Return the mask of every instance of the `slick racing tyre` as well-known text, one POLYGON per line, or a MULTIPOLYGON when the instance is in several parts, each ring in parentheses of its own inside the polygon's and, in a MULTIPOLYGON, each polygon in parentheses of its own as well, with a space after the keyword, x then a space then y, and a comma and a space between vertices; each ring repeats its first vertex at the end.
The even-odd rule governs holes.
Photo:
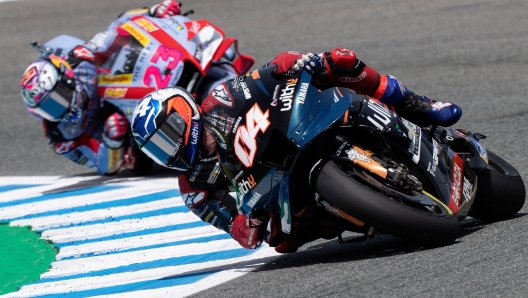
POLYGON ((514 167, 492 152, 488 151, 488 167, 484 170, 477 172, 478 180, 476 198, 469 215, 474 218, 485 221, 498 221, 511 218, 523 207, 526 195, 524 182, 518 172, 514 167))
MULTIPOLYGON (((328 161, 319 172, 315 186, 316 190, 329 204, 334 206, 351 216, 373 227, 381 233, 390 234, 399 238, 427 246, 440 246, 449 244, 455 241, 459 233, 460 228, 459 221, 445 205, 440 202, 430 210, 419 205, 407 204, 394 198, 371 184, 367 183, 361 177, 363 169, 357 168, 343 170, 333 161, 328 161)), ((424 195, 419 192, 415 195, 424 195)))

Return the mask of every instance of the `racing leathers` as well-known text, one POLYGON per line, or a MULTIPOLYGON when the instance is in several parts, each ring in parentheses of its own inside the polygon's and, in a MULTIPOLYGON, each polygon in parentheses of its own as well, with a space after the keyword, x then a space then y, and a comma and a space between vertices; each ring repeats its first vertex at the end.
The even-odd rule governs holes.
POLYGON ((277 65, 277 74, 286 76, 293 71, 303 68, 311 72, 317 82, 322 88, 333 87, 345 87, 378 100, 394 108, 399 115, 420 126, 427 126, 433 124, 444 126, 451 126, 461 118, 462 110, 459 106, 451 103, 437 101, 416 94, 410 90, 400 81, 392 75, 380 74, 356 57, 355 52, 344 48, 335 48, 330 51, 317 55, 311 53, 305 54, 291 51, 281 53, 270 63, 277 65))
MULTIPOLYGON (((76 46, 68 53, 64 57, 69 65, 73 70, 73 77, 79 90, 76 97, 71 105, 71 111, 58 121, 54 122, 44 119, 34 112, 31 107, 26 106, 29 112, 43 123, 45 134, 51 147, 56 153, 69 159, 76 163, 96 170, 100 174, 116 174, 122 167, 133 170, 136 162, 136 156, 132 145, 126 137, 130 130, 128 121, 124 115, 116 109, 107 104, 103 104, 98 93, 98 71, 95 65, 100 65, 107 55, 119 48, 97 47, 94 42, 105 43, 104 37, 116 32, 116 26, 135 14, 125 14, 112 24, 107 32, 98 34, 93 40, 76 46)), ((148 9, 143 9, 135 12, 157 17, 167 17, 179 14, 179 3, 171 0, 166 0, 148 9)), ((110 40, 105 41, 112 44, 110 40)))
MULTIPOLYGON (((96 89, 97 79, 97 72, 88 52, 81 44, 69 53, 67 60, 73 68, 73 74, 79 91, 71 110, 59 121, 55 122, 43 119, 32 113, 36 117, 42 121, 47 139, 50 146, 56 153, 65 157, 78 164, 90 167, 101 174, 114 174, 120 169, 126 154, 124 143, 124 137, 129 130, 129 125, 124 115, 114 111, 103 109, 96 89), (82 58, 78 54, 82 52, 82 58)), ((129 162, 124 166, 130 166, 129 162)), ((27 108, 31 112, 32 108, 27 108)))
MULTIPOLYGON (((423 125, 435 124, 450 125, 458 121, 461 115, 460 107, 452 104, 436 102, 415 94, 394 77, 389 75, 381 75, 358 59, 353 51, 341 48, 336 48, 320 55, 305 55, 295 52, 285 52, 280 54, 267 65, 276 64, 275 75, 286 79, 300 68, 310 71, 315 81, 322 89, 336 86, 346 87, 379 100, 406 114, 409 119, 423 125)), ((275 246, 278 252, 294 252, 302 245, 317 238, 336 237, 335 231, 323 231, 299 238, 289 238, 285 235, 275 236, 282 233, 273 220, 274 214, 249 218, 237 214, 235 199, 229 195, 229 187, 236 181, 230 181, 220 173, 220 162, 223 158, 220 153, 215 154, 211 150, 216 147, 220 152, 224 152, 219 144, 212 145, 206 138, 211 138, 210 128, 204 130, 202 144, 208 144, 208 149, 191 171, 181 174, 179 178, 180 190, 188 207, 203 220, 227 232, 245 248, 257 248, 267 235, 270 246, 275 246), (271 235, 266 233, 269 221, 271 235), (272 241, 274 237, 281 241, 272 241)), ((212 92, 202 105, 203 117, 213 119, 219 117, 208 106, 209 97, 218 102, 220 88, 212 92)), ((306 208, 302 203, 292 207, 292 221, 301 221, 306 208)), ((234 80, 225 82, 223 89, 226 85, 234 84, 234 80)), ((225 103, 234 102, 233 98, 222 101, 225 103)), ((230 128, 225 128, 226 135, 230 128)), ((251 183, 248 179, 243 182, 251 183)), ((230 94, 224 92, 223 96, 230 94)), ((236 124, 230 126, 236 128, 236 124)))

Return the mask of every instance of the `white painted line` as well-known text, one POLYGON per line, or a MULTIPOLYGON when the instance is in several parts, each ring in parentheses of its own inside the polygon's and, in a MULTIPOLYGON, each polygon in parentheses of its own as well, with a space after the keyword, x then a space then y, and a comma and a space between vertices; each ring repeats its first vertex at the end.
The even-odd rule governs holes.
POLYGON ((99 242, 88 243, 79 245, 62 247, 57 256, 57 260, 69 257, 77 257, 86 254, 92 253, 96 255, 99 254, 114 251, 118 252, 124 250, 154 245, 159 245, 172 242, 204 237, 225 234, 225 232, 210 226, 204 226, 195 228, 152 234, 130 237, 99 242))
POLYGON ((85 258, 57 261, 53 263, 51 269, 47 272, 41 275, 41 278, 47 278, 64 276, 89 272, 113 268, 135 264, 177 257, 181 257, 221 251, 241 248, 237 242, 231 239, 227 239, 204 243, 196 243, 150 249, 138 251, 126 252, 117 254, 89 257, 85 258))
POLYGON ((183 206, 184 204, 180 196, 170 199, 158 200, 151 202, 126 206, 106 208, 106 209, 95 210, 80 212, 75 212, 59 215, 46 216, 35 218, 11 221, 10 225, 15 226, 24 226, 31 225, 34 230, 40 230, 49 229, 61 226, 80 223, 90 221, 100 220, 113 217, 116 217, 129 215, 172 207, 183 206))
POLYGON ((170 266, 132 272, 120 273, 103 276, 80 278, 76 279, 23 286, 19 292, 6 296, 9 297, 33 297, 41 295, 57 294, 66 292, 88 290, 150 280, 155 281, 162 278, 184 274, 192 272, 202 272, 206 270, 212 270, 219 266, 223 271, 208 278, 203 279, 198 283, 182 286, 161 288, 161 289, 128 292, 112 295, 96 296, 100 297, 156 297, 161 295, 163 297, 174 297, 175 292, 180 297, 191 294, 227 281, 244 274, 263 264, 259 259, 270 257, 274 258, 279 255, 272 249, 267 247, 263 247, 250 256, 193 264, 170 266))
POLYGON ((93 194, 88 193, 83 195, 60 198, 34 202, 0 208, 0 218, 16 218, 32 214, 37 214, 52 211, 98 203, 119 200, 129 198, 136 196, 151 194, 157 192, 162 191, 167 189, 160 189, 153 186, 148 188, 144 187, 138 187, 117 189, 93 194))
POLYGON ((116 222, 112 222, 101 224, 97 224, 82 226, 68 228, 52 229, 44 231, 41 236, 43 239, 47 239, 57 243, 71 242, 104 237, 124 233, 169 226, 179 224, 201 221, 200 218, 191 212, 186 212, 184 213, 179 213, 177 217, 173 214, 157 216, 139 219, 124 220, 116 222))

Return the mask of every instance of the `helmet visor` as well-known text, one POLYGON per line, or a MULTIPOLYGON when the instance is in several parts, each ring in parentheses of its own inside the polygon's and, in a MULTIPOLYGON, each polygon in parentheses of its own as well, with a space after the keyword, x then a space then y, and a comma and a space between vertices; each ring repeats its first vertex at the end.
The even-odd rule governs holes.
POLYGON ((59 121, 71 108, 72 102, 74 95, 73 88, 61 80, 57 84, 57 85, 44 99, 40 101, 34 106, 30 106, 35 113, 46 119, 50 121, 59 121))
POLYGON ((185 120, 182 116, 177 113, 171 113, 161 125, 140 148, 148 156, 159 164, 164 165, 170 168, 175 168, 181 170, 188 170, 186 163, 181 160, 183 155, 183 142, 186 125, 185 120))

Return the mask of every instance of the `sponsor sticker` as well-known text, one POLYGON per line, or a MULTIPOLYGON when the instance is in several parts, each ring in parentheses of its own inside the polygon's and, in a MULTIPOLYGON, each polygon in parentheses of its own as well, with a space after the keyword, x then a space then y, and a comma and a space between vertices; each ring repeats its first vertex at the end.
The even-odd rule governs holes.
POLYGON ((132 82, 132 74, 121 74, 119 75, 99 75, 98 77, 99 85, 103 85, 122 84, 131 84, 132 82))
POLYGON ((126 23, 120 26, 123 29, 133 36, 142 46, 145 46, 150 43, 150 38, 141 32, 131 24, 130 23, 126 23))
POLYGON ((191 193, 184 193, 182 194, 182 198, 186 205, 187 206, 190 208, 191 208, 197 205, 202 202, 205 198, 205 192, 195 192, 191 193))
POLYGON ((453 154, 452 172, 451 187, 451 193, 449 202, 448 207, 455 213, 458 211, 461 204, 461 199, 463 178, 463 162, 461 158, 458 154, 454 153, 453 154))
MULTIPOLYGON (((296 77, 295 79, 291 79, 287 80, 285 88, 282 89, 281 92, 279 99, 282 103, 281 111, 289 111, 291 108, 293 97, 298 80, 296 77)), ((303 101, 299 103, 304 103, 304 100, 303 101)))
POLYGON ((357 160, 366 162, 370 163, 371 161, 369 157, 355 149, 356 148, 352 148, 350 149, 345 151, 345 152, 350 160, 353 161, 357 160))
POLYGON ((471 198, 471 195, 473 191, 473 184, 470 183, 468 179, 464 176, 463 181, 463 193, 465 200, 465 202, 469 202, 471 198))
POLYGON ((258 201, 261 197, 261 195, 259 193, 255 192, 248 202, 247 205, 249 208, 253 208, 254 206, 258 201))
POLYGON ((241 181, 237 183, 238 189, 240 196, 240 197, 244 197, 256 184, 255 180, 252 175, 249 175, 246 179, 242 179, 241 181))
POLYGON ((246 99, 251 99, 251 94, 248 87, 247 88, 247 84, 244 82, 240 82, 240 86, 242 87, 243 92, 246 99))
POLYGON ((245 125, 239 126, 236 133, 234 147, 236 155, 243 165, 244 164, 248 168, 252 166, 257 149, 257 145, 256 138, 259 132, 265 133, 270 124, 269 117, 269 109, 264 114, 256 102, 246 114, 246 121, 245 125))
POLYGON ((103 97, 106 98, 124 98, 128 89, 129 88, 107 88, 104 90, 104 94, 103 97))
POLYGON ((225 85, 223 82, 222 84, 217 86, 212 92, 213 97, 219 102, 224 105, 228 107, 233 107, 233 103, 231 98, 228 94, 226 90, 225 85))
POLYGON ((161 29, 149 20, 145 18, 142 17, 140 18, 135 19, 132 21, 145 31, 150 33, 161 29))
POLYGON ((432 175, 436 177, 436 172, 438 164, 439 152, 437 145, 437 143, 433 138, 433 150, 432 155, 433 161, 428 163, 427 171, 432 175))

